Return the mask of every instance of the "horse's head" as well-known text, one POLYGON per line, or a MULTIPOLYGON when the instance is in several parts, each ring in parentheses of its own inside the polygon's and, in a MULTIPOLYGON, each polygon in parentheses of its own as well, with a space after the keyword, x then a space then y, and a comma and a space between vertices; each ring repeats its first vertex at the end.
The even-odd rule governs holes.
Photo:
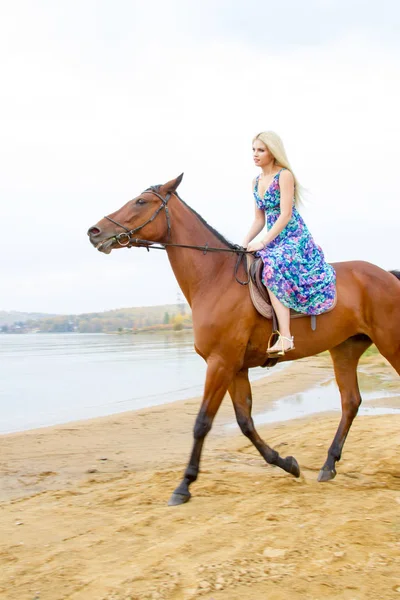
POLYGON ((183 174, 163 185, 150 187, 135 198, 129 201, 118 210, 102 219, 87 231, 91 243, 100 251, 109 254, 113 248, 137 245, 134 240, 138 238, 159 242, 166 241, 170 232, 168 205, 169 198, 176 190, 182 180, 183 174), (159 214, 165 212, 165 215, 159 214))

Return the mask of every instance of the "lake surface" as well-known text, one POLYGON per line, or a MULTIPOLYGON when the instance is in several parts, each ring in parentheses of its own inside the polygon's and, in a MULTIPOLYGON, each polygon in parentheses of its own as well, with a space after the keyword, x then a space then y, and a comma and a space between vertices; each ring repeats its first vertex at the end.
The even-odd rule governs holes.
MULTIPOLYGON (((165 333, 158 334, 120 335, 96 334, 32 334, 0 335, 0 434, 133 410, 198 396, 202 394, 206 368, 204 361, 193 351, 193 332, 165 333)), ((251 380, 266 376, 269 371, 260 368, 251 370, 251 380)))
MULTIPOLYGON (((158 334, 119 335, 97 334, 30 334, 0 335, 0 434, 18 431, 134 410, 202 395, 206 368, 204 361, 194 352, 192 332, 165 333, 158 334)), ((267 412, 253 415, 257 424, 287 420, 329 410, 340 410, 339 394, 335 383, 330 381, 305 392, 278 400, 267 412)), ((398 409, 361 407, 360 414, 397 413, 398 409)), ((270 374, 268 369, 257 368, 250 371, 251 381, 270 374)), ((379 389, 375 395, 362 393, 363 399, 368 400, 387 395, 379 389)), ((285 368, 289 363, 275 366, 272 373, 285 368)))

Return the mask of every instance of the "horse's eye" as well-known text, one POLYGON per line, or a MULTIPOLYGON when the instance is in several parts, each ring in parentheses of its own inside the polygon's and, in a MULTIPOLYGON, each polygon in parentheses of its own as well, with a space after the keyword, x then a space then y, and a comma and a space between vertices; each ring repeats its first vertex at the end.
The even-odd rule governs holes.
POLYGON ((136 203, 140 205, 142 205, 146 203, 146 201, 144 199, 140 198, 139 198, 136 203))

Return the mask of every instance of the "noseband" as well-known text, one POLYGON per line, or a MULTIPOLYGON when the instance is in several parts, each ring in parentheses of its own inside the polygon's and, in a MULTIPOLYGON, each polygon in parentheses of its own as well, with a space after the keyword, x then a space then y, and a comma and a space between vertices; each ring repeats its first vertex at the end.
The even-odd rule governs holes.
POLYGON ((146 189, 143 193, 149 192, 155 195, 161 200, 161 204, 149 219, 139 226, 130 230, 126 227, 113 219, 111 217, 105 216, 106 219, 125 230, 126 231, 112 237, 114 238, 120 246, 128 246, 133 240, 132 238, 133 234, 140 230, 156 218, 162 209, 165 210, 167 225, 167 239, 170 240, 171 229, 169 213, 167 204, 171 196, 171 192, 168 192, 164 199, 160 194, 155 190, 157 190, 156 186, 152 186, 146 189))

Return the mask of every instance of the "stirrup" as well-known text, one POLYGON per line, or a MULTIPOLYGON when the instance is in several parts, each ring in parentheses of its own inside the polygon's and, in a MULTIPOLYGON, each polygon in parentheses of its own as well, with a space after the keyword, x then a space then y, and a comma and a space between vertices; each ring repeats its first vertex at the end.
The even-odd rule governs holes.
POLYGON ((279 331, 273 331, 269 339, 268 344, 267 353, 270 357, 283 356, 288 352, 295 349, 293 335, 289 338, 281 335, 279 331), (281 349, 272 351, 270 349, 271 347, 270 342, 274 335, 279 335, 278 339, 276 343, 281 343, 281 349), (283 340, 287 340, 287 341, 291 342, 291 346, 285 350, 283 340))
POLYGON ((281 335, 279 331, 277 330, 273 330, 268 340, 268 343, 266 353, 269 354, 270 352, 271 343, 272 339, 276 336, 278 336, 278 341, 281 335))

